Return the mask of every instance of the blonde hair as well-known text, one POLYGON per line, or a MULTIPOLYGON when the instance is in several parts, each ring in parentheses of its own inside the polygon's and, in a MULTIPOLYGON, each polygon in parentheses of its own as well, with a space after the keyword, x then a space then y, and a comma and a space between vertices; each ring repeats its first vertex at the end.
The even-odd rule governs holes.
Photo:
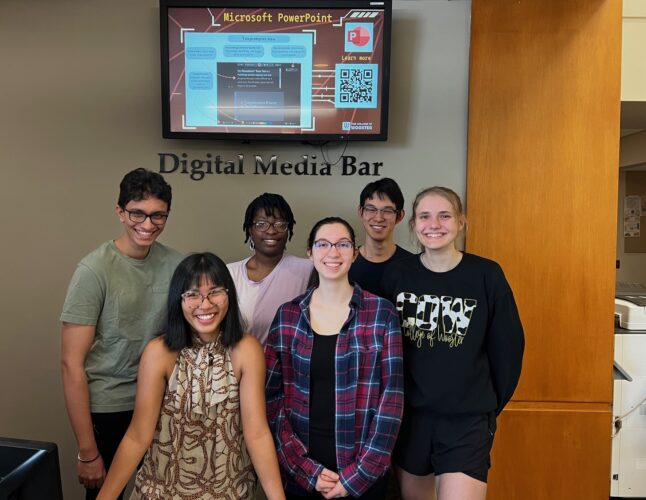
POLYGON ((409 225, 413 225, 415 219, 417 207, 422 198, 428 195, 438 195, 446 199, 452 206, 458 217, 463 217, 464 213, 461 200, 458 194, 450 188, 439 186, 431 186, 433 187, 426 188, 419 192, 415 198, 412 205, 412 212, 409 221, 409 225))
MULTIPOLYGON (((415 220, 417 207, 423 198, 429 195, 436 195, 445 198, 451 205, 456 214, 456 216, 464 222, 466 227, 466 221, 464 212, 462 202, 459 196, 456 192, 449 188, 441 186, 433 186, 424 189, 417 194, 412 204, 412 211, 408 222, 410 231, 414 233, 415 220)), ((412 233, 410 238, 414 238, 412 233)), ((420 244, 422 250, 424 246, 420 244)))

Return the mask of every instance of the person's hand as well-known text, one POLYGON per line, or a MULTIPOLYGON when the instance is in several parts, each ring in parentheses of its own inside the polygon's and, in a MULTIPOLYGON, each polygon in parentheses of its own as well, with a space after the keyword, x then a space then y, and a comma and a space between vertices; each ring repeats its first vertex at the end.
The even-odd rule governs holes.
POLYGON ((333 488, 328 491, 328 492, 323 494, 324 498, 328 499, 335 498, 347 497, 348 493, 339 480, 333 488))
POLYGON ((96 459, 89 463, 77 462, 77 471, 79 483, 88 489, 99 489, 102 485, 106 475, 104 464, 101 455, 96 459))
POLYGON ((320 475, 318 477, 315 486, 316 491, 320 492, 325 495, 329 491, 333 489, 337 483, 339 478, 338 474, 328 469, 324 468, 320 475))

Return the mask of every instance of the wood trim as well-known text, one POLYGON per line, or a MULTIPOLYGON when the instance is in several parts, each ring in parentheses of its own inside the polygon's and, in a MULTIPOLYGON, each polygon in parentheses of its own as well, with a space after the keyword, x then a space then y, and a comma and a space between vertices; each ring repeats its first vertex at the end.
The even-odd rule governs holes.
POLYGON ((607 403, 568 402, 523 401, 511 401, 505 408, 504 412, 516 412, 520 411, 527 412, 548 412, 552 411, 561 412, 596 412, 607 413, 611 411, 611 404, 607 403))

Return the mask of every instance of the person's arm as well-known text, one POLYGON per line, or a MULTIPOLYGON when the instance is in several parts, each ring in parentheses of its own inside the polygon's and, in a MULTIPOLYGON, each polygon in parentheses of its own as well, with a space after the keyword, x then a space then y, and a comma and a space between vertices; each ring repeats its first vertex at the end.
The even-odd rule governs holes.
POLYGON ((504 285, 503 289, 495 298, 487 332, 486 347, 494 389, 498 400, 496 414, 500 414, 505 406, 511 398, 519 381, 521 371, 524 348, 524 332, 512 291, 509 287, 503 275, 504 285))
POLYGON ((329 492, 327 498, 331 498, 337 494, 343 495, 344 491, 353 496, 359 496, 366 492, 390 467, 392 451, 394 447, 400 426, 403 411, 404 393, 403 361, 402 356, 402 343, 399 320, 392 306, 389 302, 383 301, 387 308, 386 326, 381 355, 381 375, 380 382, 381 392, 376 412, 371 422, 367 440, 354 461, 339 472, 341 488, 329 492))
POLYGON ((302 487, 310 492, 315 489, 318 478, 324 470, 323 465, 313 460, 307 456, 307 449, 295 434, 287 417, 284 405, 284 395, 282 367, 280 356, 274 346, 280 341, 281 309, 279 309, 271 328, 265 350, 265 357, 267 369, 267 378, 265 388, 268 421, 276 444, 278 459, 284 470, 302 487))
POLYGON ((168 377, 178 353, 170 352, 165 345, 162 338, 156 338, 149 342, 143 352, 139 365, 135 406, 132 420, 119 446, 97 500, 116 499, 126 485, 152 441, 159 416, 168 377))
POLYGON ((245 335, 232 351, 232 362, 240 368, 240 400, 243 434, 245 442, 255 470, 268 500, 283 500, 285 496, 282 484, 274 443, 267 422, 264 397, 265 363, 262 348, 258 340, 250 335, 245 335))
POLYGON ((75 324, 63 322, 62 329, 61 364, 63 386, 65 401, 70 422, 77 441, 78 449, 78 455, 81 460, 91 460, 88 464, 77 460, 77 471, 79 482, 89 489, 100 488, 105 477, 105 467, 96 444, 90 412, 90 399, 87 378, 84 365, 86 357, 91 347, 95 334, 95 326, 75 324))

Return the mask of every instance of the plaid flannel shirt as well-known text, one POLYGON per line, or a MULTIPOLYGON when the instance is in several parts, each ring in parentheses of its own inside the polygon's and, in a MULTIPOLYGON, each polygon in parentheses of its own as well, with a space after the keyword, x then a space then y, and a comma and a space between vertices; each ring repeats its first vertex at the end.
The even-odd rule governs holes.
MULTIPOLYGON (((391 452, 395 444, 403 410, 403 378, 402 345, 399 319, 391 303, 355 286, 350 305, 350 314, 340 331, 336 346, 335 363, 336 370, 335 397, 336 459, 341 483, 352 497, 361 495, 389 469, 391 452)), ((266 395, 268 420, 274 437, 287 491, 298 493, 312 491, 324 466, 308 455, 309 432, 310 364, 314 337, 309 318, 309 304, 314 289, 310 289, 304 294, 281 306, 278 310, 270 330, 265 352, 267 367, 266 395)))

